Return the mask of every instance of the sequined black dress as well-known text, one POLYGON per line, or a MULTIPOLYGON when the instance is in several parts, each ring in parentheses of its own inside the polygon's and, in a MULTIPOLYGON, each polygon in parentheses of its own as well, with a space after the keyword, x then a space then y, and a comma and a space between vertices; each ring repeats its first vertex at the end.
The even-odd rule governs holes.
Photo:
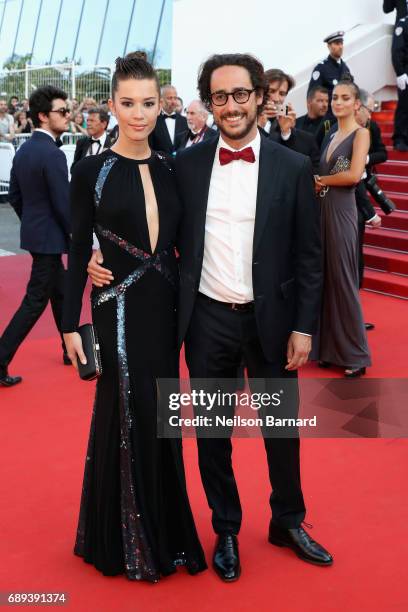
POLYGON ((77 330, 87 273, 86 268, 91 252, 93 229, 99 239, 106 267, 112 271, 114 279, 110 287, 92 290, 93 321, 99 337, 104 375, 98 380, 87 455, 75 552, 107 576, 125 572, 129 579, 158 580, 160 576, 174 573, 177 564, 185 564, 190 573, 196 573, 206 568, 204 556, 196 531, 187 495, 180 440, 156 439, 156 378, 178 377, 178 353, 176 343, 176 306, 178 271, 174 248, 180 210, 171 163, 163 155, 155 153, 147 160, 136 161, 108 151, 86 158, 75 166, 71 186, 73 229, 63 327, 65 332, 77 330), (151 253, 143 187, 139 167, 142 162, 148 164, 159 212, 159 235, 155 253, 151 253))

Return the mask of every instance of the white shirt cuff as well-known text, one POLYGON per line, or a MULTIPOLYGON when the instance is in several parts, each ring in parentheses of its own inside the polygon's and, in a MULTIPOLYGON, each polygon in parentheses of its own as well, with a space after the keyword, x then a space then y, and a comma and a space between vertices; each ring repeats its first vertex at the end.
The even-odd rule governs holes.
POLYGON ((307 333, 301 332, 294 330, 293 329, 292 333, 297 333, 301 335, 307 336, 308 337, 312 337, 312 335, 307 333))
POLYGON ((281 132, 281 134, 282 140, 286 141, 289 140, 290 136, 291 136, 292 130, 289 130, 289 133, 285 135, 281 132))

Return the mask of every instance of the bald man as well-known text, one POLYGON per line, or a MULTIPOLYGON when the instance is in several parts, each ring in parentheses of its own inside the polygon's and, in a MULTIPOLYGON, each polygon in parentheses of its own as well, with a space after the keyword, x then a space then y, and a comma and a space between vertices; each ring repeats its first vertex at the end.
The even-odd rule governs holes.
POLYGON ((177 89, 171 85, 164 85, 161 89, 161 111, 154 130, 149 137, 149 142, 152 149, 174 155, 181 145, 181 140, 182 136, 188 129, 186 118, 176 112, 178 101, 177 89))

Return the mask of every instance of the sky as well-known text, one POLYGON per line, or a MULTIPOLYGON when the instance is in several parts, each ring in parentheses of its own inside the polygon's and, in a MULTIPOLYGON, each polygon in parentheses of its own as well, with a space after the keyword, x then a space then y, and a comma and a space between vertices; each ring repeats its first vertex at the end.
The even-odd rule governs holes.
MULTIPOLYGON (((98 65, 112 65, 117 56, 123 54, 133 3, 135 7, 126 52, 142 48, 150 51, 153 47, 163 0, 126 0, 85 0, 81 28, 79 34, 75 59, 88 66, 95 65, 106 7, 109 2, 104 34, 100 47, 98 65)), ((0 33, 0 69, 8 57, 12 54, 21 7, 23 7, 15 51, 19 55, 31 53, 36 25, 41 3, 42 5, 32 64, 42 64, 50 61, 52 46, 61 0, 5 0, 0 0, 0 23, 5 9, 3 24, 0 33)), ((66 57, 72 58, 83 0, 62 0, 61 16, 53 56, 53 63, 66 57)), ((156 67, 169 68, 171 64, 172 0, 166 0, 157 48, 156 67)))

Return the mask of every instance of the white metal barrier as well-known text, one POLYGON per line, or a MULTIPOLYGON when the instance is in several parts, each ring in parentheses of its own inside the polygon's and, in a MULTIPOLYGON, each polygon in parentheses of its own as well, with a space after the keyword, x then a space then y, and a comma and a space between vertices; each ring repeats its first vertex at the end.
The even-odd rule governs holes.
POLYGON ((13 141, 13 145, 14 145, 16 151, 19 149, 22 144, 31 138, 31 133, 26 133, 28 134, 15 134, 13 141))
POLYGON ((61 135, 61 138, 63 145, 75 145, 79 138, 80 138, 84 136, 84 134, 65 132, 61 135))
POLYGON ((9 192, 10 174, 13 160, 15 152, 13 145, 9 143, 0 143, 0 195, 7 195, 9 192))
POLYGON ((60 149, 65 155, 66 157, 68 169, 68 175, 70 181, 70 169, 73 162, 76 146, 75 144, 66 144, 62 146, 61 145, 60 149))

